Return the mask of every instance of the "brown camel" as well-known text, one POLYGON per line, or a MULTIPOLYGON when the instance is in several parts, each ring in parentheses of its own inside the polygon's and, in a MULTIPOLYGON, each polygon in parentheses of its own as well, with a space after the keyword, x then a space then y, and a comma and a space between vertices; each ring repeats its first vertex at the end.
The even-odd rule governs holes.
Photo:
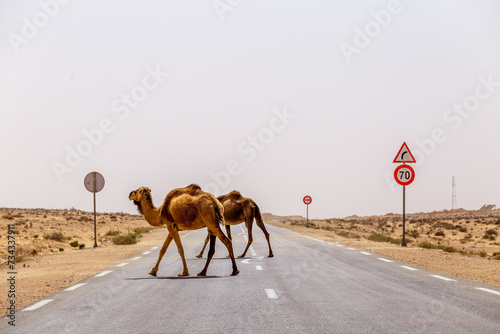
POLYGON ((210 246, 207 261, 205 267, 197 276, 206 276, 207 269, 212 258, 215 252, 215 242, 217 237, 222 241, 228 250, 231 258, 233 270, 231 276, 239 274, 235 261, 231 242, 224 234, 219 225, 225 225, 223 214, 224 209, 220 202, 210 193, 203 192, 198 185, 191 185, 187 187, 175 189, 170 192, 166 197, 162 206, 156 208, 153 203, 151 196, 151 189, 142 187, 130 193, 129 198, 138 207, 138 211, 143 215, 148 223, 153 226, 160 226, 165 224, 169 233, 160 251, 158 259, 156 264, 148 274, 156 276, 160 262, 172 240, 174 240, 183 263, 183 272, 178 276, 190 276, 184 255, 184 253, 178 231, 183 230, 194 230, 207 227, 210 235, 210 246))
MULTIPOLYGON (((233 191, 225 195, 222 195, 217 198, 220 201, 224 208, 224 216, 226 231, 229 239, 232 240, 231 233, 231 229, 230 225, 237 225, 244 222, 248 230, 248 243, 243 253, 238 257, 244 257, 253 241, 252 230, 253 220, 255 219, 257 226, 261 228, 266 238, 269 248, 269 253, 268 257, 273 257, 273 254, 270 243, 269 234, 266 229, 261 216, 260 210, 256 203, 252 199, 243 197, 238 191, 233 191)), ((201 258, 209 240, 209 235, 207 235, 203 248, 198 256, 196 257, 201 258)))

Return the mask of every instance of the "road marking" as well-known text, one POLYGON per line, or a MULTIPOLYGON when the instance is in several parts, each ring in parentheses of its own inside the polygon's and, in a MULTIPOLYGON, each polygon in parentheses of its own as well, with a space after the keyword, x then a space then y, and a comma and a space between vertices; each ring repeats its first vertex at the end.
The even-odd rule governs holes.
POLYGON ((122 263, 120 264, 119 264, 115 267, 122 267, 128 264, 129 263, 122 263))
POLYGON ((339 247, 343 248, 346 247, 340 244, 335 244, 339 247))
POLYGON ((141 254, 146 255, 147 255, 151 253, 151 251, 146 251, 141 254))
POLYGON ((357 250, 354 248, 346 248, 349 250, 357 250))
POLYGON ((263 270, 262 266, 259 266, 257 265, 255 266, 256 270, 261 271, 259 270, 263 270))
POLYGON ((87 284, 88 283, 81 283, 74 285, 64 290, 65 291, 72 291, 77 289, 87 284))
POLYGON ((493 293, 492 294, 500 295, 500 292, 498 291, 493 290, 485 288, 474 288, 485 292, 493 293))
POLYGON ((96 275, 94 276, 96 277, 102 277, 112 272, 113 271, 105 271, 100 273, 96 275))
POLYGON ((418 269, 407 266, 401 266, 402 268, 413 271, 418 271, 418 269))
POLYGON ((267 297, 271 299, 275 299, 279 297, 277 296, 276 292, 272 289, 265 289, 265 291, 267 295, 267 297))
POLYGON ((361 252, 361 254, 368 255, 373 255, 371 253, 365 252, 361 252))
POLYGON ((455 281, 457 280, 453 279, 437 275, 431 275, 431 276, 442 280, 449 281, 455 281))
POLYGON ((383 258, 377 258, 380 260, 388 263, 392 263, 394 261, 390 260, 383 258))
POLYGON ((133 262, 133 260, 137 260, 142 258, 142 256, 138 256, 131 259, 133 262))
POLYGON ((261 260, 265 257, 261 256, 259 257, 254 257, 247 259, 242 260, 241 263, 248 264, 249 264, 251 260, 261 260))
POLYGON ((151 248, 153 250, 155 250, 159 248, 159 246, 156 246, 151 248))
POLYGON ((23 309, 22 311, 30 311, 35 310, 53 301, 53 299, 45 299, 47 300, 42 300, 28 307, 23 309))

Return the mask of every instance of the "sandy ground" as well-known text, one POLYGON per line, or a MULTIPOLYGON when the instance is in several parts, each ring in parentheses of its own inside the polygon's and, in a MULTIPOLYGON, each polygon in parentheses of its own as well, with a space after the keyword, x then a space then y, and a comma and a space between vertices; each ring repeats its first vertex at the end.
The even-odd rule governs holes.
MULTIPOLYGON (((9 277, 9 226, 15 225, 16 233, 10 235, 15 241, 17 263, 14 269, 16 273, 15 293, 16 306, 18 310, 53 293, 73 285, 152 246, 162 244, 167 233, 165 228, 143 231, 136 244, 128 245, 114 245, 111 239, 117 235, 127 235, 136 229, 150 227, 141 216, 118 213, 102 213, 97 216, 98 248, 94 248, 94 233, 93 214, 76 210, 14 209, 0 209, 0 270, 3 274, 0 283, 0 306, 2 310, 7 309, 10 284, 6 281, 9 277), (71 246, 75 241, 86 246, 80 248, 71 246), (54 233, 60 233, 58 240, 53 240, 54 233)), ((266 223, 290 229, 313 238, 341 243, 348 246, 362 249, 417 266, 434 270, 456 277, 482 282, 500 287, 500 245, 495 238, 483 239, 486 231, 500 229, 499 210, 482 217, 481 213, 467 212, 454 216, 447 212, 440 214, 422 214, 409 217, 408 230, 419 230, 408 237, 409 245, 405 248, 386 242, 373 242, 366 239, 374 232, 394 237, 402 234, 398 215, 390 215, 375 217, 349 217, 344 219, 314 220, 308 229, 302 217, 279 217, 268 214, 263 215, 266 223), (429 242, 435 245, 448 245, 457 248, 452 252, 418 247, 419 242, 429 242), (435 236, 437 231, 444 231, 445 236, 435 236)), ((0 315, 5 315, 7 311, 1 311, 0 315)))

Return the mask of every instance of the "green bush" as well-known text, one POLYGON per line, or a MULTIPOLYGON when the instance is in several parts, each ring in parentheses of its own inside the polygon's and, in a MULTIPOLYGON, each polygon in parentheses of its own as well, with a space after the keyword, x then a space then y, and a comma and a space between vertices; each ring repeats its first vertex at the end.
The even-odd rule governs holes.
POLYGON ((85 244, 80 244, 78 245, 79 249, 81 249, 85 248, 85 244))
POLYGON ((60 253, 61 252, 64 251, 64 248, 60 247, 62 248, 59 248, 60 253))
POLYGON ((79 246, 79 242, 75 240, 76 241, 71 242, 70 245, 70 246, 74 247, 78 247, 79 246))
POLYGON ((130 234, 117 236, 113 238, 112 239, 113 244, 118 245, 125 245, 136 244, 137 242, 137 234, 133 233, 128 233, 130 234))

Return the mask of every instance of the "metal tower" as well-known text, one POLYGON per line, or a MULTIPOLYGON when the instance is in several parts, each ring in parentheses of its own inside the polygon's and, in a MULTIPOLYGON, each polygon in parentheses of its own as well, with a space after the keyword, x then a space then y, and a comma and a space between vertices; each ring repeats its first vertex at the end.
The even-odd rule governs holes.
POLYGON ((456 185, 455 176, 452 176, 452 210, 458 209, 457 208, 456 191, 456 185))

